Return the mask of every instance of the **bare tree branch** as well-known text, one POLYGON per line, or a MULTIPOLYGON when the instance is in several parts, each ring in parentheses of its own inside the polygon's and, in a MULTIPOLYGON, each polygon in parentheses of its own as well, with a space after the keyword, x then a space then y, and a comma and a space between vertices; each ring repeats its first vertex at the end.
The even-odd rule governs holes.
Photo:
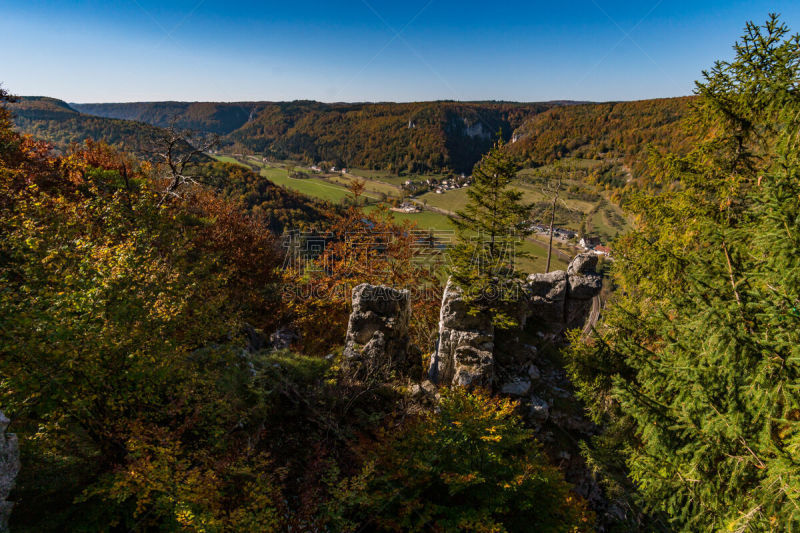
POLYGON ((186 173, 187 165, 201 157, 219 143, 218 135, 208 136, 202 139, 197 138, 192 132, 179 130, 176 126, 176 122, 173 118, 170 127, 165 129, 156 137, 155 142, 157 149, 154 153, 166 167, 168 182, 158 203, 160 207, 169 197, 180 197, 179 191, 189 185, 198 184, 197 178, 186 173))

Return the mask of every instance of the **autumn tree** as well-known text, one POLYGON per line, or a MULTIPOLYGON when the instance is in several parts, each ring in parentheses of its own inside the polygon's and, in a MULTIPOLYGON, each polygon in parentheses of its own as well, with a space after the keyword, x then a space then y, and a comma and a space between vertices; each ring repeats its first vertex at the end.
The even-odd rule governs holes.
MULTIPOLYGON (((184 195, 168 207, 160 206, 161 191, 141 166, 97 143, 89 143, 60 158, 36 143, 5 129, 7 123, 0 125, 0 173, 3 200, 0 205, 2 257, 0 263, 2 334, 0 338, 0 402, 14 420, 26 463, 17 488, 22 502, 11 519, 18 523, 60 530, 68 523, 99 530, 113 524, 130 529, 174 525, 195 517, 218 521, 235 509, 219 498, 212 504, 207 496, 232 489, 223 479, 223 456, 235 462, 242 460, 219 437, 232 444, 242 435, 230 433, 244 414, 231 391, 249 374, 240 364, 241 342, 239 333, 245 319, 269 328, 278 304, 269 286, 276 281, 274 240, 240 214, 207 197, 184 195)), ((262 489, 276 480, 268 476, 260 479, 262 489)))
POLYGON ((558 470, 549 465, 540 446, 515 412, 515 404, 508 400, 489 396, 484 393, 455 389, 445 391, 436 411, 424 414, 408 423, 399 431, 385 431, 378 445, 366 451, 368 460, 362 473, 340 486, 337 497, 332 503, 339 505, 339 519, 335 526, 344 532, 367 526, 376 531, 429 531, 524 532, 528 531, 551 532, 591 531, 593 518, 584 501, 571 492, 558 470))
MULTIPOLYGON (((289 281, 291 289, 286 291, 285 300, 294 318, 294 323, 301 333, 304 349, 309 353, 325 354, 342 343, 345 335, 352 289, 362 283, 383 284, 412 290, 411 334, 413 342, 421 347, 431 345, 435 333, 441 292, 439 274, 444 258, 435 238, 431 239, 429 233, 408 222, 398 223, 384 205, 366 213, 358 207, 352 206, 343 212, 330 213, 330 222, 322 232, 295 232, 287 243, 288 259, 285 279, 289 281)), ((354 194, 361 191, 356 184, 354 194)))
POLYGON ((153 153, 158 159, 164 169, 165 183, 159 205, 163 204, 167 199, 179 197, 179 190, 184 189, 189 185, 198 185, 197 177, 187 171, 199 158, 206 157, 205 153, 217 145, 219 141, 218 135, 212 135, 202 138, 188 131, 179 131, 173 121, 168 128, 159 131, 153 140, 153 153))

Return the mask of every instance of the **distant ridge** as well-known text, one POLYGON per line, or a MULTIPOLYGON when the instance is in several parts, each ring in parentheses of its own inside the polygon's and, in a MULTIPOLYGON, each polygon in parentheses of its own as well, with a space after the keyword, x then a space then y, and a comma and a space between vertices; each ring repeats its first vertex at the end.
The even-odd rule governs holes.
POLYGON ((87 139, 102 140, 115 147, 140 155, 146 155, 148 146, 152 144, 152 139, 160 130, 156 127, 139 121, 111 119, 83 114, 62 100, 40 96, 19 97, 17 102, 7 105, 13 114, 16 128, 21 131, 52 143, 57 149, 64 149, 74 143, 82 143, 87 139))
POLYGON ((305 100, 286 102, 186 102, 174 101, 90 104, 68 104, 55 98, 26 96, 13 106, 19 129, 63 146, 91 136, 135 152, 141 150, 144 139, 160 128, 171 126, 219 135, 224 152, 255 154, 275 159, 293 159, 307 164, 325 162, 333 166, 382 170, 397 173, 469 172, 501 132, 509 148, 526 166, 538 166, 565 157, 600 159, 641 175, 646 162, 646 150, 649 143, 679 151, 688 141, 681 133, 680 123, 694 97, 596 103, 561 100, 537 103, 481 101, 477 102, 438 101, 407 103, 327 103, 305 100))
POLYGON ((507 139, 528 118, 553 107, 572 103, 463 102, 445 101, 405 103, 328 103, 301 100, 290 102, 149 102, 90 104, 71 104, 79 112, 110 118, 141 121, 159 127, 166 127, 174 123, 177 127, 221 135, 224 149, 240 153, 262 154, 269 157, 314 162, 326 161, 337 166, 347 166, 403 172, 437 172, 448 170, 468 172, 488 149, 499 131, 507 139))

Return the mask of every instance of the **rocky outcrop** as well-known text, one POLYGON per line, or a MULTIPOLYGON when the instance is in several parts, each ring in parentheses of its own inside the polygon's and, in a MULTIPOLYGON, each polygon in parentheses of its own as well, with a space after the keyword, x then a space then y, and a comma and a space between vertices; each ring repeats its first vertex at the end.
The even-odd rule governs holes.
POLYGON ((440 314, 438 342, 430 363, 428 378, 435 384, 451 384, 461 386, 490 386, 493 380, 494 362, 494 330, 490 316, 483 313, 471 314, 462 292, 451 280, 447 284, 443 296, 440 314))
POLYGON ((564 321, 566 305, 568 282, 566 271, 555 271, 545 274, 531 274, 528 278, 529 304, 530 316, 535 318, 540 323, 554 329, 560 328, 564 321))
POLYGON ((530 296, 530 320, 535 321, 556 334, 565 330, 582 327, 587 319, 594 298, 599 294, 602 287, 602 278, 596 271, 598 259, 594 254, 579 254, 572 260, 566 271, 556 271, 545 274, 533 274, 528 277, 528 284, 530 296))
POLYGON ((20 468, 20 464, 18 443, 16 435, 6 435, 5 431, 10 422, 1 411, 0 414, 0 532, 4 532, 8 531, 8 519, 14 504, 6 500, 14 486, 15 480, 20 468))
MULTIPOLYGON (((441 303, 438 340, 430 364, 427 381, 409 386, 408 392, 418 405, 428 408, 435 405, 438 394, 434 385, 489 388, 518 400, 527 413, 527 421, 546 451, 562 470, 577 492, 588 500, 596 510, 606 512, 608 505, 597 482, 581 456, 578 444, 596 433, 595 425, 585 417, 583 404, 574 396, 567 375, 553 347, 564 340, 564 330, 585 326, 591 308, 594 317, 599 314, 598 296, 602 287, 602 278, 596 271, 597 256, 582 253, 572 261, 566 270, 531 275, 513 297, 504 299, 503 313, 515 320, 518 327, 496 330, 489 312, 475 312, 460 288, 451 279, 446 286, 441 303)), ((404 368, 410 358, 407 333, 409 309, 408 292, 361 284, 353 291, 353 309, 347 333, 345 356, 352 368, 369 374, 376 365, 404 368)))
POLYGON ((364 283, 354 288, 352 295, 352 311, 349 320, 344 352, 345 364, 354 374, 363 377, 379 372, 384 373, 396 370, 405 371, 413 364, 409 357, 411 350, 408 333, 410 312, 409 290, 400 291, 386 286, 376 286, 364 283))
POLYGON ((490 316, 485 313, 471 313, 460 289, 450 280, 446 286, 441 305, 438 342, 431 360, 428 377, 434 383, 461 386, 493 386, 509 395, 523 396, 530 387, 523 366, 534 363, 536 348, 519 342, 519 335, 528 322, 540 334, 555 338, 567 329, 581 327, 587 318, 594 297, 598 295, 602 286, 601 276, 596 273, 597 257, 590 254, 580 254, 570 264, 567 270, 531 275, 518 293, 518 299, 506 303, 506 313, 517 321, 519 328, 496 333, 490 316), (502 384, 494 384, 496 375, 502 384), (498 372, 498 367, 507 367, 498 372))
POLYGON ((579 254, 570 264, 567 270, 568 288, 568 295, 565 310, 564 324, 566 329, 581 328, 585 323, 592 305, 592 301, 600 292, 602 288, 602 281, 601 276, 597 274, 596 269, 598 257, 592 254, 579 254))

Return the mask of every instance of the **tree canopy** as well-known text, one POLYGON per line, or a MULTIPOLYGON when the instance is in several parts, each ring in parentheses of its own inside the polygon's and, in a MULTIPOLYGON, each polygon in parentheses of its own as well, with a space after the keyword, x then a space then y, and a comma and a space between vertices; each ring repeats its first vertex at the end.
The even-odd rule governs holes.
POLYGON ((694 126, 701 141, 688 155, 657 158, 654 165, 662 181, 681 183, 677 189, 656 194, 639 193, 631 204, 638 219, 637 230, 616 243, 614 273, 620 287, 593 344, 575 343, 571 357, 572 374, 595 419, 607 428, 587 451, 589 459, 605 474, 611 490, 630 497, 627 503, 650 514, 650 528, 747 531, 794 530, 800 523, 800 439, 798 381, 800 377, 800 283, 800 143, 800 95, 796 89, 800 74, 800 40, 774 15, 762 26, 749 23, 731 62, 717 62, 697 85, 698 98, 693 108, 694 126))

